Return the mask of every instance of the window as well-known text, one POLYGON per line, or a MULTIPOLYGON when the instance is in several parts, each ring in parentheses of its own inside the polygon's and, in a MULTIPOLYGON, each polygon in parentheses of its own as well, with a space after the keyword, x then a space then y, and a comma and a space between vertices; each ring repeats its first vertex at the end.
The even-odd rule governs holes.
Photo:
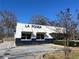
POLYGON ((31 33, 29 32, 22 32, 21 35, 21 39, 31 39, 31 33))
POLYGON ((37 34, 37 35, 36 39, 40 39, 40 34, 37 34))
POLYGON ((44 39, 44 35, 46 34, 42 33, 37 33, 36 39, 44 39))
POLYGON ((31 39, 31 33, 27 33, 26 37, 27 35, 27 39, 31 39))
POLYGON ((41 34, 41 39, 44 39, 44 34, 41 34))
POLYGON ((26 33, 22 32, 21 37, 22 39, 26 39, 26 33))

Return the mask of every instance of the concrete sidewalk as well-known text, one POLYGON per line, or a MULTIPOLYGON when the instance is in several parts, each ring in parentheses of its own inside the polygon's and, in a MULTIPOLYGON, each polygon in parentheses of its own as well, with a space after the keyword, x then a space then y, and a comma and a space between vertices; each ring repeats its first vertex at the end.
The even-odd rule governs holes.
POLYGON ((12 47, 16 47, 16 46, 14 41, 10 41, 8 42, 6 41, 0 44, 0 50, 8 49, 12 47))

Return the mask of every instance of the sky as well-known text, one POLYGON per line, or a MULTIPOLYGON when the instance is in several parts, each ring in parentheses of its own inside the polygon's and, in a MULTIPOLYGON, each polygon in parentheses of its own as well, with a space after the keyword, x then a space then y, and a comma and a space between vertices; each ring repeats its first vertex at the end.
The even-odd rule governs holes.
POLYGON ((76 9, 79 9, 79 0, 0 0, 0 11, 7 10, 8 10, 15 13, 17 17, 17 18, 19 21, 20 22, 24 23, 28 23, 32 16, 37 15, 42 15, 48 17, 51 21, 56 19, 58 17, 56 16, 59 12, 59 11, 67 9, 65 8, 70 8, 73 16, 77 15, 76 14, 76 11, 75 13, 76 9))

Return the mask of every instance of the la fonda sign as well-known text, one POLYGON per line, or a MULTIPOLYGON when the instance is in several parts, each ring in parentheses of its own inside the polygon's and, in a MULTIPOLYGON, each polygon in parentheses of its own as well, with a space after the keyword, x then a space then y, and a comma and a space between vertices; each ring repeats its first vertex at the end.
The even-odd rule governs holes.
POLYGON ((26 28, 32 28, 30 27, 35 28, 43 28, 41 26, 37 25, 30 25, 32 26, 28 25, 25 25, 26 28))

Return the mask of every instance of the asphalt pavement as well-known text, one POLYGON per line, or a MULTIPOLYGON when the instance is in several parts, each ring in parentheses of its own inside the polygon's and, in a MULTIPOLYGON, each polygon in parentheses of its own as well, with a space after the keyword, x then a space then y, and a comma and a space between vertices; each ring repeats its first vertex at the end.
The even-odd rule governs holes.
POLYGON ((0 48, 0 59, 35 59, 38 58, 37 56, 40 56, 46 53, 48 53, 48 52, 54 52, 54 51, 62 51, 64 48, 52 48, 52 46, 50 46, 50 44, 43 44, 43 45, 20 46, 20 47, 16 47, 16 46, 14 46, 14 43, 10 42, 9 43, 5 43, 0 45, 0 47, 2 47, 2 48, 0 48), (2 46, 2 45, 4 45, 2 46), (7 46, 9 46, 7 47, 7 46), (4 47, 3 46, 4 46, 4 47))

